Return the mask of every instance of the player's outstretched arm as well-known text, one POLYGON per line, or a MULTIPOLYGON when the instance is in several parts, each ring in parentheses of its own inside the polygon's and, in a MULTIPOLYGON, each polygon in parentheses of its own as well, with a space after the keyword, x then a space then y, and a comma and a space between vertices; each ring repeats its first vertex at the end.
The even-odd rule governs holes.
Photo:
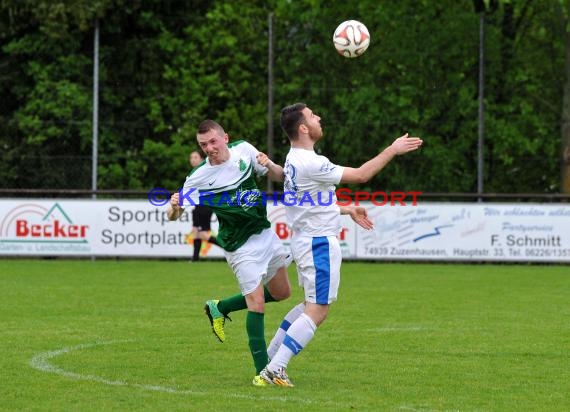
POLYGON ((419 137, 409 137, 407 133, 406 134, 394 140, 394 142, 375 157, 362 165, 358 168, 345 167, 341 181, 344 183, 363 183, 367 182, 375 175, 383 169, 395 156, 405 154, 420 148, 423 142, 419 137))
POLYGON ((344 215, 350 215, 353 221, 363 228, 369 230, 373 228, 373 221, 369 219, 367 211, 364 207, 356 206, 341 206, 340 209, 340 213, 344 215))
POLYGON ((169 206, 167 212, 167 216, 169 220, 177 220, 182 214, 184 210, 179 204, 179 193, 177 192, 171 196, 169 203, 169 206))
POLYGON ((268 176, 271 180, 279 182, 283 182, 284 178, 284 174, 282 166, 276 164, 272 161, 269 158, 265 153, 259 152, 256 157, 259 164, 267 168, 268 170, 268 176))

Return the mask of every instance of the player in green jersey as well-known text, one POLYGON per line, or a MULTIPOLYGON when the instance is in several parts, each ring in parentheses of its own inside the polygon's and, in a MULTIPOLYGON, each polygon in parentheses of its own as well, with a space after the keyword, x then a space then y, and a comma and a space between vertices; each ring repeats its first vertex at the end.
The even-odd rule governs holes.
POLYGON ((181 191, 172 195, 167 213, 170 220, 179 219, 185 207, 202 203, 211 207, 219 220, 218 243, 224 250, 225 258, 235 274, 242 293, 220 300, 207 300, 205 310, 215 335, 222 343, 226 340, 224 326, 230 312, 247 309, 246 326, 250 348, 256 371, 253 384, 257 386, 265 386, 266 382, 259 378, 259 373, 268 362, 267 349, 264 333, 264 317, 265 303, 287 299, 292 292, 286 269, 287 252, 268 221, 266 207, 256 183, 256 177, 266 175, 275 180, 282 180, 283 168, 270 161, 263 167, 258 161, 259 151, 252 145, 244 141, 229 142, 229 136, 219 124, 212 120, 205 120, 199 126, 197 133, 197 142, 207 157, 201 165, 190 172, 181 191))

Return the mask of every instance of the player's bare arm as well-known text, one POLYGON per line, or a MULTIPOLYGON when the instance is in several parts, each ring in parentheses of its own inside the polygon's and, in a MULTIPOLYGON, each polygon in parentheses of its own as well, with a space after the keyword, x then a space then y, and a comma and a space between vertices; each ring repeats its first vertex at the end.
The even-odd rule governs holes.
POLYGON ((268 176, 272 181, 282 182, 284 179, 284 175, 283 168, 279 165, 275 164, 265 153, 259 152, 256 157, 259 164, 267 168, 268 168, 268 176))
POLYGON ((169 220, 177 220, 182 214, 184 210, 179 204, 179 194, 180 193, 176 192, 171 197, 169 201, 169 206, 167 212, 167 216, 169 220))
POLYGON ((339 206, 341 215, 350 215, 353 221, 366 230, 370 230, 373 229, 373 222, 368 216, 366 208, 358 206, 344 206, 340 207, 339 206))
POLYGON ((375 157, 362 165, 358 168, 345 167, 341 181, 344 183, 366 183, 375 175, 383 169, 394 157, 414 151, 420 148, 423 142, 419 137, 409 137, 407 133, 406 134, 394 140, 394 142, 375 157))

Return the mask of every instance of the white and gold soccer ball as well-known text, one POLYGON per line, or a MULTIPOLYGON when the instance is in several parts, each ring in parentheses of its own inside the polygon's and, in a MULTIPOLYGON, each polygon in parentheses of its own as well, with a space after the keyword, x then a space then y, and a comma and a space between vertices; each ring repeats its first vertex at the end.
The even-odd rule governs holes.
POLYGON ((370 42, 370 35, 366 26, 362 23, 356 20, 348 20, 341 23, 334 32, 333 37, 333 43, 338 53, 347 58, 353 58, 361 55, 368 49, 370 42))

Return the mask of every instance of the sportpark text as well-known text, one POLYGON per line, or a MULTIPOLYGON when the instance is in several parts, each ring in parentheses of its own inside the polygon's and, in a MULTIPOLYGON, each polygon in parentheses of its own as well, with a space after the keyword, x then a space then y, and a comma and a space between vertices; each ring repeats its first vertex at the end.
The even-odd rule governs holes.
MULTIPOLYGON (((179 206, 186 204, 190 206, 202 205, 211 206, 240 206, 251 207, 259 205, 288 206, 330 206, 334 200, 333 192, 319 192, 311 194, 310 192, 298 192, 268 193, 257 190, 236 191, 232 193, 224 192, 217 193, 205 191, 201 192, 194 188, 186 190, 179 189, 179 206)), ((370 192, 366 191, 356 191, 346 188, 340 188, 335 191, 336 195, 336 205, 341 206, 358 206, 361 202, 368 201, 375 206, 404 206, 408 205, 417 206, 417 198, 422 192, 410 191, 412 192, 394 191, 388 193, 381 191, 370 192)), ((148 194, 149 202, 155 206, 162 206, 168 204, 170 196, 169 192, 161 188, 154 188, 148 194)))

